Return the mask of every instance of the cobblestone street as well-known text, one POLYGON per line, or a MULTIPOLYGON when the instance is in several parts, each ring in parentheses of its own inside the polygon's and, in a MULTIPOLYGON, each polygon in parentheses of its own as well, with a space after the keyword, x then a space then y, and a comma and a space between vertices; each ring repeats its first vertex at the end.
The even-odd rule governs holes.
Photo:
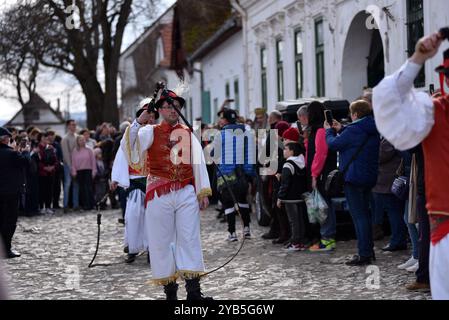
MULTIPOLYGON (((146 284, 152 275, 145 253, 132 264, 125 264, 122 242, 124 228, 116 221, 120 216, 119 211, 103 211, 101 243, 96 263, 112 263, 112 266, 87 268, 95 250, 97 229, 95 212, 63 214, 30 218, 20 218, 13 244, 14 248, 22 253, 22 257, 6 261, 7 276, 13 299, 164 299, 161 288, 146 284)), ((377 260, 376 265, 379 269, 346 267, 344 260, 355 253, 356 241, 339 242, 335 253, 327 254, 305 253, 288 253, 267 241, 262 240, 261 236, 266 230, 253 223, 253 239, 247 241, 240 255, 228 266, 203 280, 203 292, 217 299, 405 299, 429 299, 431 295, 407 292, 403 287, 414 279, 414 275, 397 269, 397 265, 408 259, 408 252, 384 254, 379 250, 386 242, 376 243, 377 260), (380 284, 370 278, 375 271, 379 270, 380 284)), ((240 243, 229 244, 225 240, 227 235, 226 226, 216 219, 216 211, 212 208, 202 214, 202 229, 203 247, 206 266, 211 269, 225 262, 238 248, 240 243)), ((185 290, 180 290, 180 298, 185 299, 185 290)))

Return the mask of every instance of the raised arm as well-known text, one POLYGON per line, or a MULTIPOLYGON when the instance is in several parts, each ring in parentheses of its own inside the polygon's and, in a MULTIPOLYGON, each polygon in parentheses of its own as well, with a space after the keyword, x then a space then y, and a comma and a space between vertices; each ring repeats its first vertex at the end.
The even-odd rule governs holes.
POLYGON ((411 149, 423 141, 431 131, 434 124, 434 115, 433 102, 429 95, 424 92, 420 92, 414 89, 413 84, 425 61, 433 57, 437 53, 442 41, 437 33, 420 40, 417 45, 415 54, 395 73, 387 77, 374 89, 373 96, 373 108, 376 120, 376 124, 379 131, 395 148, 402 151, 411 149))

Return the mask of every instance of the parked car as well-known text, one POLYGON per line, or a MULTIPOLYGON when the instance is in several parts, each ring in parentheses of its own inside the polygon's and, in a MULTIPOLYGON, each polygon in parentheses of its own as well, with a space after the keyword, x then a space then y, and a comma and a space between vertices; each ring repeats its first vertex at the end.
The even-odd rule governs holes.
POLYGON ((283 115, 283 119, 288 122, 293 124, 298 120, 297 115, 297 111, 302 107, 316 101, 323 103, 326 109, 332 111, 333 116, 337 121, 341 122, 345 122, 349 121, 349 107, 350 103, 346 100, 339 99, 325 98, 305 98, 303 99, 295 100, 291 100, 280 102, 276 105, 276 110, 280 111, 283 115))

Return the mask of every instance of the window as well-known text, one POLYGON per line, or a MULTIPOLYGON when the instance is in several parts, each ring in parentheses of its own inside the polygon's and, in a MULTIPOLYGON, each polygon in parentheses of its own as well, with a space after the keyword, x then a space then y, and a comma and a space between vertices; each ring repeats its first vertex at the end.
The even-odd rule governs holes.
POLYGON ((234 91, 235 107, 238 111, 240 108, 240 104, 239 87, 239 80, 237 79, 235 79, 234 84, 234 91))
POLYGON ((267 57, 267 53, 266 48, 262 48, 261 51, 261 78, 262 84, 261 82, 262 102, 262 107, 266 109, 267 109, 268 104, 267 89, 267 61, 268 63, 267 57))
POLYGON ((231 98, 230 97, 230 85, 228 81, 226 84, 225 91, 226 100, 227 99, 231 98))
POLYGON ((325 96, 325 81, 324 58, 324 33, 323 20, 319 19, 315 21, 315 40, 316 62, 316 67, 317 97, 321 97, 325 96))
POLYGON ((276 50, 277 70, 277 83, 278 97, 278 101, 283 101, 284 99, 284 84, 283 73, 284 75, 283 68, 283 49, 284 45, 282 40, 277 40, 276 43, 276 50))
POLYGON ((156 48, 156 66, 160 66, 158 65, 163 61, 165 57, 164 56, 164 49, 163 45, 162 38, 158 38, 156 48))
MULTIPOLYGON (((420 38, 424 36, 424 23, 423 4, 423 0, 407 0, 407 26, 408 44, 408 48, 407 52, 409 57, 413 55, 415 51, 416 44, 420 38)), ((425 70, 423 67, 415 81, 415 87, 424 87, 426 83, 425 74, 425 70)))
POLYGON ((298 30, 295 33, 295 67, 296 97, 298 99, 302 97, 303 93, 303 48, 301 36, 301 32, 302 31, 298 30))

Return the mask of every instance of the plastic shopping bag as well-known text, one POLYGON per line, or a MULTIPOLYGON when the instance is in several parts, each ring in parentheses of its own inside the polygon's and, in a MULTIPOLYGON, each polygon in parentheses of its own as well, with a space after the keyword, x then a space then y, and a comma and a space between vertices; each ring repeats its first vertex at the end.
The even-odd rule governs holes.
POLYGON ((318 190, 315 190, 311 193, 306 193, 303 195, 306 203, 309 220, 310 223, 314 224, 318 223, 322 225, 326 220, 328 216, 328 206, 325 200, 319 192, 318 190))

